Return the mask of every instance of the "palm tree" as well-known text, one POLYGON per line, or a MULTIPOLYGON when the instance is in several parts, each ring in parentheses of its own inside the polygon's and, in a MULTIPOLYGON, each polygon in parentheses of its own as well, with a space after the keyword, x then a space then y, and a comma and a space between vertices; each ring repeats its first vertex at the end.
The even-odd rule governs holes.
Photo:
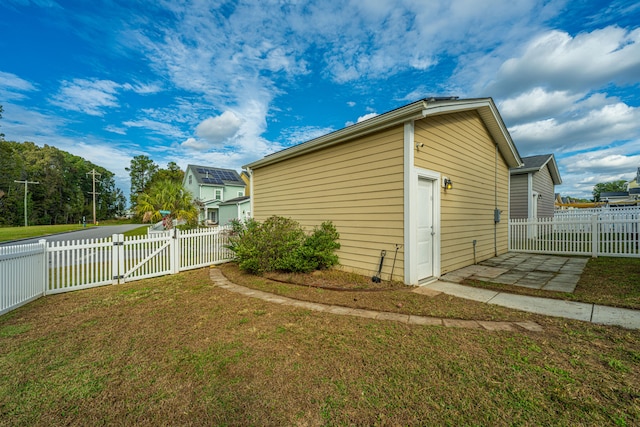
POLYGON ((142 193, 138 196, 136 209, 136 213, 143 218, 143 222, 155 222, 163 220, 166 228, 170 228, 173 219, 186 221, 189 225, 197 223, 198 215, 198 211, 193 202, 193 197, 188 191, 183 188, 182 184, 169 180, 162 180, 153 184, 147 193, 142 193), (160 211, 169 211, 170 213, 164 217, 160 211))

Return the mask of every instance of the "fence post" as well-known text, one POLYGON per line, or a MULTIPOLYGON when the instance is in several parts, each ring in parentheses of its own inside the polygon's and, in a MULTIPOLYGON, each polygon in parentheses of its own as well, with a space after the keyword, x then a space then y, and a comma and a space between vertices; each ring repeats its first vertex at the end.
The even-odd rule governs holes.
POLYGON ((170 266, 171 274, 177 274, 180 269, 180 231, 178 228, 174 227, 172 235, 170 241, 169 253, 170 259, 170 266))
POLYGON ((112 237, 112 277, 115 284, 119 284, 121 279, 123 278, 123 274, 121 274, 124 270, 125 266, 124 259, 124 235, 120 234, 113 234, 112 237))
POLYGON ((599 215, 595 214, 591 216, 591 230, 592 236, 591 234, 592 248, 592 258, 597 258, 598 256, 600 243, 599 240, 600 234, 599 229, 599 225, 598 216, 599 215))
POLYGON ((47 243, 45 239, 40 239, 38 242, 43 248, 42 276, 43 287, 42 292, 42 296, 47 295, 48 283, 48 276, 49 278, 48 269, 48 250, 47 243))

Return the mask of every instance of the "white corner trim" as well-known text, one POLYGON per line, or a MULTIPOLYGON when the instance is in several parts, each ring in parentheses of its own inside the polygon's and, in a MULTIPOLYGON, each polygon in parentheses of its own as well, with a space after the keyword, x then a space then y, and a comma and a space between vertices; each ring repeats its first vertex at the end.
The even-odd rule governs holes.
MULTIPOLYGON (((411 232, 412 228, 411 218, 411 214, 416 208, 411 206, 416 204, 415 198, 409 196, 416 193, 417 189, 417 181, 413 179, 414 157, 414 131, 414 121, 407 121, 404 124, 404 200, 404 246, 403 250, 404 254, 404 276, 403 280, 405 284, 412 284, 417 283, 417 280, 412 280, 411 267, 416 265, 417 258, 412 247, 416 246, 415 239, 411 232)), ((417 277, 417 271, 414 267, 415 273, 417 277)))

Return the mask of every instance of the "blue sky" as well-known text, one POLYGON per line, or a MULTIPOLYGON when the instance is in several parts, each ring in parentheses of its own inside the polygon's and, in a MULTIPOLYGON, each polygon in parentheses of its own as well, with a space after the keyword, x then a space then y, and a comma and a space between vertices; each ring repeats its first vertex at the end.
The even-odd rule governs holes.
POLYGON ((310 1, 282 0, 216 1, 103 1, 3 0, 0 4, 0 104, 5 108, 0 128, 6 139, 51 145, 83 157, 116 173, 116 184, 129 194, 127 167, 132 157, 144 153, 162 167, 172 160, 184 168, 189 162, 236 169, 275 151, 305 141, 428 96, 493 97, 522 156, 555 153, 564 183, 555 189, 565 195, 589 198, 595 183, 633 178, 640 163, 640 5, 637 1, 431 0, 332 0, 310 1))

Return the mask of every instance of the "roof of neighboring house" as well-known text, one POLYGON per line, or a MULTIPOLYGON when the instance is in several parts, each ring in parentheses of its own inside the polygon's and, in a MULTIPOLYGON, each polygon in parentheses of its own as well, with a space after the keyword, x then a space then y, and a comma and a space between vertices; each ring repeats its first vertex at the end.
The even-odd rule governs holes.
POLYGON ((562 182, 554 154, 545 154, 543 155, 539 155, 524 157, 522 158, 523 166, 515 168, 511 168, 510 171, 511 175, 523 174, 533 172, 537 172, 541 170, 546 166, 548 166, 554 185, 560 185, 562 182))
POLYGON ((231 205, 241 203, 250 199, 250 196, 240 196, 220 203, 219 206, 231 205))
POLYGON ((219 185, 219 186, 226 185, 245 186, 244 182, 236 171, 232 169, 226 169, 206 166, 188 165, 186 169, 191 169, 198 183, 200 184, 219 185))
POLYGON ((492 98, 462 99, 455 97, 447 97, 445 98, 426 98, 333 132, 264 157, 264 158, 242 167, 253 169, 282 161, 303 154, 319 150, 356 138, 413 120, 418 120, 430 116, 476 110, 509 166, 516 167, 521 165, 521 159, 517 150, 492 98))

